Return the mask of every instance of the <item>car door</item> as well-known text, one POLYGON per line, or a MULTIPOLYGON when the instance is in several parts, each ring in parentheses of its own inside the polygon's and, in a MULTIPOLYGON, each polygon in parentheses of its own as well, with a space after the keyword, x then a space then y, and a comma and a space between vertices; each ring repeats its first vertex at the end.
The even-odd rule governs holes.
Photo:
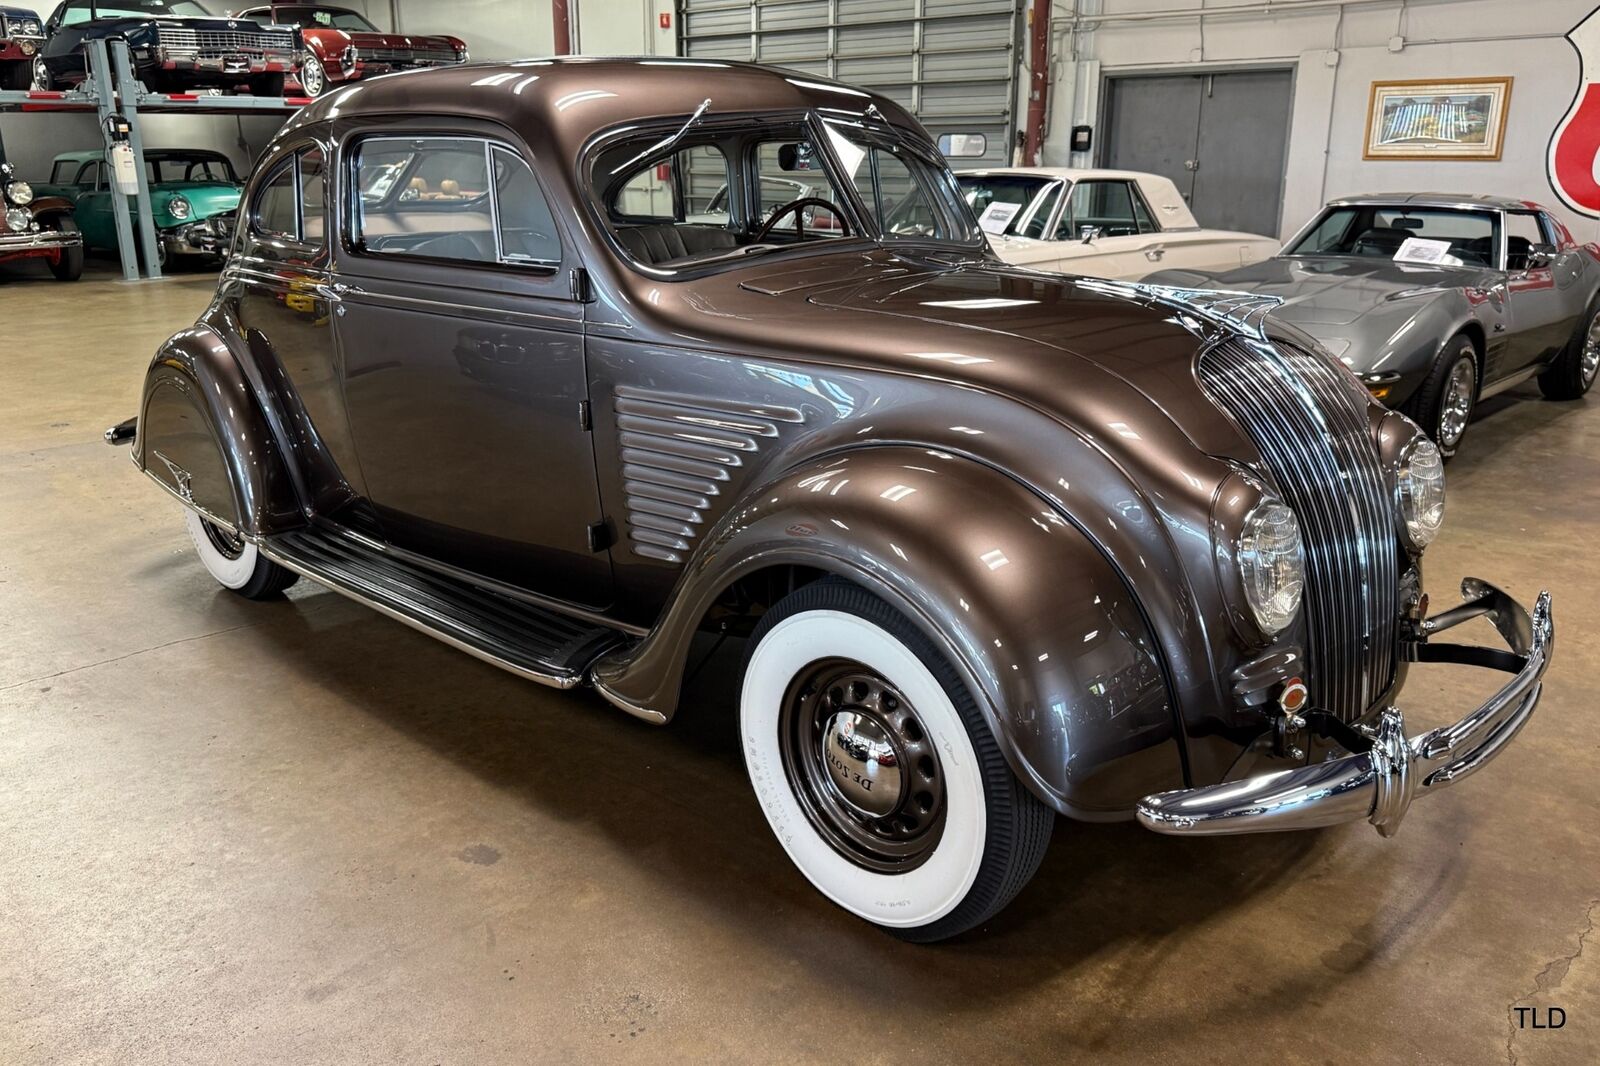
POLYGON ((86 246, 101 249, 115 249, 118 245, 107 164, 100 159, 86 163, 79 169, 75 182, 78 189, 74 209, 74 219, 82 234, 86 246))
POLYGON ((582 302, 574 296, 571 242, 563 240, 546 195, 520 150, 495 136, 433 136, 374 131, 345 137, 341 151, 349 217, 337 249, 335 328, 352 431, 366 492, 391 543, 428 558, 565 600, 600 606, 610 601, 610 571, 589 431, 582 302))
POLYGON ((1142 226, 1136 201, 1137 193, 1130 182, 1120 179, 1083 179, 1074 183, 1061 209, 1053 235, 1059 249, 1056 270, 1100 277, 1137 280, 1163 267, 1159 255, 1148 255, 1160 246, 1160 235, 1148 218, 1142 226))
POLYGON ((1504 249, 1511 336, 1503 368, 1508 375, 1537 362, 1548 361, 1568 342, 1582 309, 1582 298, 1574 296, 1583 267, 1578 249, 1558 250, 1552 260, 1542 262, 1530 259, 1533 247, 1554 244, 1539 211, 1506 212, 1504 249))

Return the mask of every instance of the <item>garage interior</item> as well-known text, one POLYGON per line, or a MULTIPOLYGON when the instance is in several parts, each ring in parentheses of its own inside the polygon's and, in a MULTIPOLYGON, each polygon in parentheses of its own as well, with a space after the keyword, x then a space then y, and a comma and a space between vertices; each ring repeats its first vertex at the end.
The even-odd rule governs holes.
MULTIPOLYGON (((216 265, 176 264, 160 281, 125 282, 115 253, 92 253, 81 281, 62 284, 28 261, 0 265, 0 925, 0 1062, 906 1062, 1346 1062, 1585 1064, 1599 1061, 1600 746, 1591 727, 1600 573, 1587 541, 1600 517, 1600 410, 1595 401, 1548 402, 1530 382, 1479 404, 1465 450, 1449 464, 1449 518, 1426 563, 1436 601, 1459 576, 1482 573, 1525 601, 1552 590, 1563 634, 1535 721, 1470 787, 1442 793, 1388 841, 1364 826, 1210 839, 1163 838, 1132 823, 1059 822, 1042 870, 1011 906, 980 929, 933 947, 897 942, 828 903, 791 867, 750 791, 735 729, 742 643, 704 638, 676 720, 664 730, 621 714, 590 690, 558 691, 524 683, 308 581, 265 605, 231 596, 197 564, 178 509, 102 441, 103 430, 133 414, 151 353, 204 309, 216 289, 216 265), (1563 1027, 1527 1028, 1516 1009, 1555 1007, 1563 1027)), ((1333 197, 1400 190, 1502 195, 1542 202, 1585 244, 1600 239, 1600 223, 1557 198, 1546 172, 1549 141, 1587 73, 1565 35, 1591 12, 1588 0, 1439 0, 1056 0, 1038 164, 1143 169, 1174 178, 1203 226, 1290 237, 1333 197), (1489 76, 1515 78, 1502 156, 1490 162, 1363 159, 1370 83, 1489 76)), ((956 165, 1009 165, 1028 137, 1030 4, 1001 0, 573 0, 561 48, 549 2, 347 3, 383 27, 464 37, 476 62, 564 52, 760 60, 860 84, 902 100, 934 133, 984 133, 986 155, 956 165)), ((153 114, 142 119, 145 146, 215 148, 247 174, 283 116, 153 114)), ((94 115, 0 112, 4 154, 23 178, 43 178, 56 154, 100 145, 94 115)), ((1497 682, 1462 666, 1414 670, 1402 701, 1428 727, 1484 700, 1497 682)))

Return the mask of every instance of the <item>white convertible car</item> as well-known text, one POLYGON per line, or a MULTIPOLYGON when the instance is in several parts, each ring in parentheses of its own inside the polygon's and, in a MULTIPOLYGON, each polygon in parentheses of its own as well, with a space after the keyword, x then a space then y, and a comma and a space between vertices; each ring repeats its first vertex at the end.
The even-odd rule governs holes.
POLYGON ((1128 171, 1054 168, 1008 168, 956 173, 957 179, 996 252, 1005 262, 1037 269, 1135 281, 1159 270, 1178 268, 1216 271, 1237 269, 1273 257, 1281 242, 1265 236, 1201 228, 1171 180, 1154 174, 1128 171))

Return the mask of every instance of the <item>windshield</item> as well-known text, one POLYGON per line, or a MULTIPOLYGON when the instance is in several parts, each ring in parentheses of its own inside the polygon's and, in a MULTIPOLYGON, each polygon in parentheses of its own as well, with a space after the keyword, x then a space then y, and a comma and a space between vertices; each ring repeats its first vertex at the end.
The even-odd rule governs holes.
POLYGON ((1401 249, 1411 237, 1430 243, 1443 257, 1436 260, 1444 265, 1491 265, 1495 262, 1498 219, 1493 212, 1399 205, 1350 205, 1331 208, 1286 254, 1305 256, 1349 256, 1414 260, 1418 245, 1411 245, 1404 254, 1401 249))
POLYGON ((279 5, 271 10, 272 21, 279 24, 293 24, 308 27, 328 27, 346 30, 377 32, 376 27, 361 15, 347 9, 306 5, 279 5))
POLYGON ((92 4, 90 0, 72 0, 62 10, 62 24, 70 26, 98 19, 167 17, 210 17, 213 13, 196 0, 110 0, 92 4))
POLYGON ((1043 237, 1049 216, 1064 184, 1056 179, 1034 175, 967 173, 955 175, 963 196, 986 233, 1011 236, 1043 237))
POLYGON ((931 145, 913 133, 886 125, 828 119, 820 122, 799 117, 720 123, 709 129, 683 119, 639 131, 611 143, 587 161, 590 195, 628 258, 654 273, 670 275, 689 269, 838 240, 955 242, 972 251, 982 236, 951 175, 931 145))

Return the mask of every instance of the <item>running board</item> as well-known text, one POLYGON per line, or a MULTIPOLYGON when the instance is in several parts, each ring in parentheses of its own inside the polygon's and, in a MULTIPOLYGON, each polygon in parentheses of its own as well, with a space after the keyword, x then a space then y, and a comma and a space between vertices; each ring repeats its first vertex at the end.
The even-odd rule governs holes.
POLYGON ((487 662, 530 680, 566 690, 582 683, 588 666, 601 654, 625 638, 619 632, 478 587, 398 559, 375 542, 341 530, 316 526, 259 540, 259 551, 274 562, 487 662))

